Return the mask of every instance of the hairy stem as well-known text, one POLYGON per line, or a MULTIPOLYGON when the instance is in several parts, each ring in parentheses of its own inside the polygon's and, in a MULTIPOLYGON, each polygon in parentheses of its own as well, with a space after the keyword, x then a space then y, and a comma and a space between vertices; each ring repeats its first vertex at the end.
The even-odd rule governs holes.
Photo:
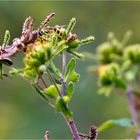
POLYGON ((62 73, 64 74, 66 70, 66 62, 67 64, 66 60, 67 62, 66 57, 66 52, 65 50, 62 54, 62 73))
POLYGON ((132 118, 133 125, 137 127, 138 129, 137 135, 137 139, 140 139, 140 131, 139 127, 138 118, 137 112, 135 108, 134 102, 134 98, 132 92, 132 88, 130 87, 128 87, 128 89, 127 93, 129 102, 130 110, 130 111, 132 118))
POLYGON ((66 52, 65 50, 62 54, 62 74, 63 74, 61 78, 62 90, 62 95, 65 96, 66 94, 66 83, 64 77, 64 76, 66 69, 66 62, 67 64, 66 60, 67 62, 66 57, 66 52))
POLYGON ((62 75, 61 79, 62 89, 62 95, 65 96, 66 94, 66 83, 64 77, 62 75))

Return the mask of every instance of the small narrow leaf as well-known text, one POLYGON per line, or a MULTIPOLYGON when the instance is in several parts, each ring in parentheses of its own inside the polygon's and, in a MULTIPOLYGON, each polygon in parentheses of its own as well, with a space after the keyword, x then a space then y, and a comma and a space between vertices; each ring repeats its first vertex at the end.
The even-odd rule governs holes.
POLYGON ((38 87, 36 87, 36 85, 32 83, 33 88, 34 88, 41 97, 49 103, 49 100, 48 99, 43 92, 38 89, 38 87))
POLYGON ((66 41, 62 40, 64 41, 62 41, 58 44, 56 49, 54 50, 53 54, 54 56, 60 54, 61 53, 69 47, 66 45, 66 41))
POLYGON ((76 62, 74 58, 72 58, 69 62, 66 69, 65 75, 66 81, 68 78, 74 70, 76 65, 76 62))
POLYGON ((74 18, 72 18, 66 30, 68 30, 66 32, 66 36, 70 35, 69 34, 73 29, 76 23, 76 19, 74 18))
POLYGON ((132 36, 132 30, 131 32, 130 30, 126 32, 124 36, 122 41, 120 42, 124 45, 122 46, 126 46, 131 38, 132 36))
POLYGON ((90 36, 86 38, 81 40, 79 44, 80 46, 83 45, 91 43, 93 41, 94 41, 95 38, 92 36, 90 36))
POLYGON ((128 128, 133 127, 132 122, 130 119, 124 118, 123 119, 113 120, 109 120, 103 123, 102 125, 98 127, 98 131, 101 132, 102 132, 110 128, 117 126, 124 127, 128 128))
POLYGON ((5 33, 3 43, 2 47, 4 48, 4 47, 8 45, 10 38, 10 34, 9 30, 6 30, 5 33))
POLYGON ((73 94, 74 86, 73 82, 69 82, 69 84, 67 86, 67 96, 70 98, 72 98, 73 94))
POLYGON ((70 50, 68 50, 68 52, 75 56, 75 57, 79 59, 83 59, 84 57, 85 56, 81 53, 70 50))
POLYGON ((49 71, 53 74, 59 78, 61 77, 61 73, 57 67, 55 66, 53 62, 52 61, 48 67, 49 71))
POLYGON ((128 128, 133 126, 132 123, 131 119, 123 118, 124 119, 113 120, 113 123, 118 126, 124 127, 128 127, 128 128))

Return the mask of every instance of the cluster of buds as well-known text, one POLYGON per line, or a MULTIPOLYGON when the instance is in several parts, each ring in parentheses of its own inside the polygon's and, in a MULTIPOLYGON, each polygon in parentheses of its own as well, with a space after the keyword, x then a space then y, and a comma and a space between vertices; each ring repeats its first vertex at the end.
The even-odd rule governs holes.
POLYGON ((96 60, 97 60, 99 65, 97 66, 92 66, 91 65, 90 70, 95 71, 98 75, 99 79, 99 83, 98 81, 100 88, 99 93, 101 94, 108 95, 113 91, 117 89, 123 90, 125 91, 126 90, 128 85, 127 82, 131 80, 128 79, 132 78, 134 78, 130 76, 130 65, 136 63, 136 60, 138 63, 138 51, 135 52, 136 48, 138 49, 138 45, 134 45, 128 46, 127 44, 131 36, 131 32, 129 30, 124 36, 124 38, 120 41, 115 37, 113 33, 109 33, 108 36, 108 40, 97 47, 96 60))

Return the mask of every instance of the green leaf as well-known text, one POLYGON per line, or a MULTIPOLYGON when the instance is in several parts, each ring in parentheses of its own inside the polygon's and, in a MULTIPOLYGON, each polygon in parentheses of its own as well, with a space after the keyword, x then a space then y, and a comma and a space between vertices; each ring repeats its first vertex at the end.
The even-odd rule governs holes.
POLYGON ((59 98, 57 102, 55 107, 57 111, 61 112, 65 115, 67 119, 71 119, 72 117, 72 113, 68 108, 64 100, 65 99, 59 98))
POLYGON ((94 41, 95 38, 92 36, 90 36, 86 38, 81 40, 79 44, 80 46, 83 45, 91 43, 93 41, 94 41))
POLYGON ((10 34, 9 30, 6 30, 5 33, 3 43, 2 47, 4 48, 5 47, 8 45, 10 38, 10 34))
POLYGON ((69 62, 66 69, 65 76, 67 82, 68 77, 71 75, 75 68, 76 64, 76 62, 74 58, 72 58, 69 62))
POLYGON ((69 51, 68 49, 68 52, 75 56, 75 57, 79 59, 83 59, 84 57, 84 55, 82 53, 76 52, 75 51, 70 49, 69 51))
POLYGON ((131 120, 126 118, 121 118, 123 119, 113 120, 109 120, 105 122, 100 126, 98 127, 98 131, 101 132, 102 132, 110 128, 117 126, 129 128, 133 127, 132 122, 131 120))
POLYGON ((41 97, 49 103, 49 100, 48 99, 43 92, 39 90, 37 86, 33 83, 32 84, 33 87, 41 97))
POLYGON ((70 98, 72 98, 74 89, 74 85, 73 82, 69 82, 67 86, 67 96, 70 98))
POLYGON ((53 56, 57 55, 61 53, 69 47, 66 45, 66 40, 65 42, 64 40, 60 42, 55 50, 54 49, 53 56))
POLYGON ((131 38, 132 36, 132 31, 128 30, 125 34, 122 41, 120 42, 124 45, 122 46, 126 46, 131 38))
POLYGON ((62 74, 61 73, 57 67, 55 66, 53 62, 52 61, 48 67, 49 71, 59 78, 60 78, 62 74))
POLYGON ((129 128, 133 126, 132 123, 131 119, 125 118, 121 118, 123 119, 113 120, 113 123, 118 126, 125 127, 129 128))
POLYGON ((70 35, 69 34, 73 29, 76 23, 76 19, 74 18, 72 18, 71 21, 70 21, 68 26, 66 30, 68 30, 66 32, 66 36, 70 35))

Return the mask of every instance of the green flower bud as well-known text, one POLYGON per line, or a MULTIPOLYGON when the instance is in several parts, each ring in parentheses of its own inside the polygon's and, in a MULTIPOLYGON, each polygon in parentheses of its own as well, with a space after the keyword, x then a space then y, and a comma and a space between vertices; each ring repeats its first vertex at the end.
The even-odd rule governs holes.
POLYGON ((100 85, 103 86, 109 86, 113 84, 113 77, 107 73, 105 73, 105 72, 101 74, 99 78, 100 82, 100 85))
POLYGON ((69 42, 68 43, 68 47, 69 45, 68 49, 73 49, 78 47, 80 43, 80 40, 78 39, 73 40, 75 41, 69 42))
POLYGON ((99 46, 98 45, 97 53, 99 57, 99 62, 102 64, 108 64, 112 62, 116 62, 116 61, 120 60, 123 53, 122 52, 121 44, 115 41, 111 43, 107 42, 104 43, 99 46))
POLYGON ((75 71, 73 71, 71 75, 69 77, 68 81, 77 82, 79 81, 80 75, 75 71))
POLYGON ((66 104, 70 101, 70 100, 69 96, 64 96, 63 99, 66 104))
POLYGON ((47 67, 45 66, 47 65, 41 65, 39 68, 40 73, 42 73, 46 72, 47 67))
POLYGON ((138 63, 139 65, 140 61, 140 45, 136 44, 137 45, 128 46, 124 51, 124 56, 126 60, 129 60, 133 63, 138 63))
POLYGON ((27 77, 29 77, 36 78, 37 74, 35 69, 27 69, 24 71, 24 75, 27 77))
POLYGON ((30 67, 37 67, 41 65, 41 63, 38 59, 32 58, 30 58, 27 63, 30 67))
MULTIPOLYGON (((58 97, 58 93, 55 86, 53 85, 49 86, 49 87, 44 89, 44 93, 50 97, 51 98, 56 99, 58 97)), ((60 85, 59 88, 61 88, 60 85)))
POLYGON ((127 88, 127 84, 126 86, 125 82, 120 75, 121 75, 121 73, 119 69, 119 66, 116 64, 111 64, 106 67, 106 68, 99 76, 100 81, 99 82, 100 86, 110 86, 114 85, 116 88, 120 88, 125 89, 127 88))

